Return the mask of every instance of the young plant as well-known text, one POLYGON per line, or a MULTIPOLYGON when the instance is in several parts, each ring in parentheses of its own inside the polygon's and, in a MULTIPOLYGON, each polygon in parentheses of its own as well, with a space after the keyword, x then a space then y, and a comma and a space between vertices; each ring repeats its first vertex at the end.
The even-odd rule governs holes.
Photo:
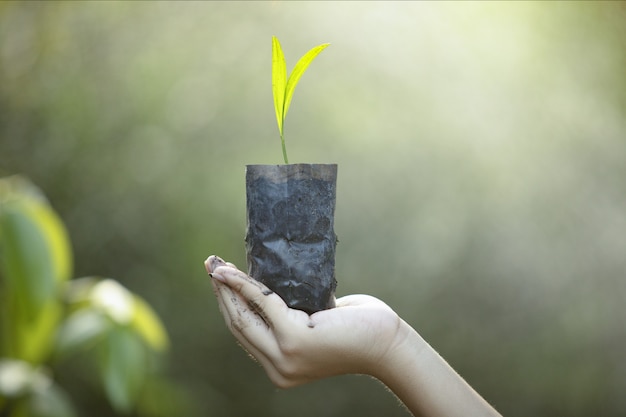
POLYGON ((287 79, 286 63, 281 46, 277 38, 273 35, 272 40, 272 86, 275 109, 282 148, 283 156, 285 164, 288 164, 288 160, 284 137, 284 123, 295 88, 301 77, 310 64, 319 53, 327 47, 329 43, 322 44, 313 48, 300 58, 300 59, 287 79))

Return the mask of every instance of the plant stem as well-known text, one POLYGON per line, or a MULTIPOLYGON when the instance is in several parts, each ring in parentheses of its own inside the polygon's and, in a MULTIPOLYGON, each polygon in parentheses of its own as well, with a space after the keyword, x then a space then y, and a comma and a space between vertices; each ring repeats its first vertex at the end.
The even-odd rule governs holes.
POLYGON ((289 164, 287 156, 286 147, 283 133, 281 131, 281 136, 280 134, 282 148, 283 156, 285 164, 289 164))

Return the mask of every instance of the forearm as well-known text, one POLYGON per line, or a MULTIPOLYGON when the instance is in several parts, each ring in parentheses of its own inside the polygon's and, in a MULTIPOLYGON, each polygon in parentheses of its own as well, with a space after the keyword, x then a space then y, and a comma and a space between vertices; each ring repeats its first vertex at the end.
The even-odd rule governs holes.
POLYGON ((340 373, 367 373, 379 379, 391 389, 416 417, 499 416, 497 412, 487 403, 423 340, 419 334, 382 301, 368 295, 352 295, 337 299, 335 308, 318 312, 310 316, 302 311, 289 309, 281 298, 258 282, 214 255, 206 261, 207 270, 212 278, 216 295, 227 324, 239 342, 259 360, 274 383, 282 387, 290 387, 340 373))
POLYGON ((457 416, 500 416, 497 412, 456 373, 434 349, 414 330, 407 323, 402 322, 398 340, 372 374, 380 380, 390 388, 415 416, 431 417, 440 416, 452 417, 457 416))

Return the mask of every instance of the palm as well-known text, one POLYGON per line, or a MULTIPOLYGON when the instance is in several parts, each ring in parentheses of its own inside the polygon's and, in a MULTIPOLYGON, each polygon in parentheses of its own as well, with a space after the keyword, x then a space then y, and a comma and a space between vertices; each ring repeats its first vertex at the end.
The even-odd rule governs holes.
POLYGON ((348 373, 370 373, 389 350, 396 338, 401 321, 395 312, 382 301, 367 295, 349 295, 336 300, 336 308, 320 311, 310 316, 303 311, 290 309, 279 296, 231 265, 212 257, 207 262, 207 268, 217 280, 213 282, 222 313, 229 328, 245 349, 261 362, 270 377, 277 385, 287 387, 332 375, 348 373))

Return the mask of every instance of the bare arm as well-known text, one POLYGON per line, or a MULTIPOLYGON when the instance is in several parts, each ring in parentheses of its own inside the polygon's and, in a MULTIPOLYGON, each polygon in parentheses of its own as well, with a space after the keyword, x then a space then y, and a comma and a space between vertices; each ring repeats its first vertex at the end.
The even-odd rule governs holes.
POLYGON ((384 364, 372 372, 373 375, 387 385, 400 399, 415 416, 496 416, 500 415, 470 386, 458 375, 436 351, 411 327, 404 320, 400 326, 395 346, 385 355, 384 364))
POLYGON ((400 399, 415 416, 499 416, 497 412, 487 403, 405 322, 387 305, 374 297, 363 295, 353 295, 336 299, 337 308, 318 312, 310 316, 301 311, 288 308, 280 297, 230 264, 213 255, 204 262, 211 278, 221 311, 230 330, 243 347, 259 361, 274 384, 283 388, 287 388, 330 376, 344 374, 370 374, 386 384, 400 399))

